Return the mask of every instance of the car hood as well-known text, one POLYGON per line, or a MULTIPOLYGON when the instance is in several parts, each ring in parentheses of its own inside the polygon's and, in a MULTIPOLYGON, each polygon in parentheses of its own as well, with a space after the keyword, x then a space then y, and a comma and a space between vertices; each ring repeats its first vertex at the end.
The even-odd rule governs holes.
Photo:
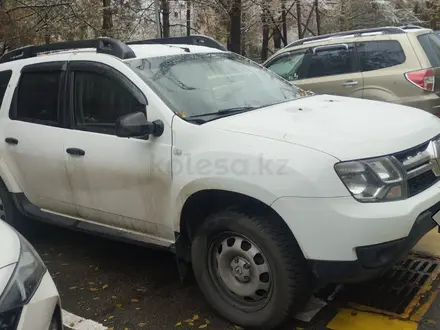
POLYGON ((0 269, 8 265, 18 262, 20 253, 20 243, 19 238, 15 231, 6 223, 0 220, 0 269))
POLYGON ((327 153, 341 160, 349 160, 380 156, 404 150, 425 142, 440 133, 440 119, 422 110, 391 103, 327 95, 316 95, 295 100, 208 122, 205 125, 225 130, 268 138, 304 146, 327 153))

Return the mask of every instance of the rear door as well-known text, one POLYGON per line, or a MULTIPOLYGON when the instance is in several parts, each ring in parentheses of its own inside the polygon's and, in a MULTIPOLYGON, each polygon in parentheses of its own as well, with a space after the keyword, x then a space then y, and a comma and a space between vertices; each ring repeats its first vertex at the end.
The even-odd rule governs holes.
POLYGON ((77 216, 77 210, 73 202, 73 197, 67 174, 63 147, 66 130, 64 126, 64 114, 63 110, 65 86, 65 61, 55 62, 39 63, 26 66, 21 70, 21 75, 14 93, 9 113, 10 120, 3 120, 0 124, 0 139, 2 154, 6 163, 15 179, 27 198, 35 205, 43 209, 54 212, 73 216, 77 216))
POLYGON ((419 64, 413 53, 410 49, 406 54, 400 42, 396 40, 387 39, 381 40, 376 39, 374 40, 360 42, 356 44, 364 83, 363 98, 367 99, 391 102, 398 102, 413 94, 414 87, 405 80, 403 73, 408 71, 417 70, 419 66, 410 66, 419 64))

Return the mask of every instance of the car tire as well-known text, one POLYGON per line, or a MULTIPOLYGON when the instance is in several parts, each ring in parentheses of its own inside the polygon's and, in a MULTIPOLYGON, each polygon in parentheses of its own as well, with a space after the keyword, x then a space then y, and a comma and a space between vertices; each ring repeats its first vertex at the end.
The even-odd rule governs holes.
POLYGON ((260 216, 250 216, 237 211, 227 210, 209 216, 197 230, 191 246, 192 263, 194 274, 200 288, 207 300, 218 313, 233 323, 242 327, 256 329, 273 329, 285 322, 301 306, 306 303, 311 291, 310 272, 305 259, 296 241, 287 226, 276 219, 260 216))
POLYGON ((25 235, 30 232, 31 221, 24 215, 20 211, 16 206, 11 195, 3 181, 0 180, 0 218, 20 232, 21 234, 25 235))

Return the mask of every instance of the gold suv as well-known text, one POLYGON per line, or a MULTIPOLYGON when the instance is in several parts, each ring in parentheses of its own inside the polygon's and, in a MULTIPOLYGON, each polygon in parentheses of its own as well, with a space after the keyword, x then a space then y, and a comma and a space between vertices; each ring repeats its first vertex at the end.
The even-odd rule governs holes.
POLYGON ((264 66, 304 89, 320 94, 330 94, 392 102, 419 108, 440 116, 440 35, 431 30, 413 26, 405 27, 388 27, 358 30, 307 38, 293 42, 272 56, 265 62, 264 66))

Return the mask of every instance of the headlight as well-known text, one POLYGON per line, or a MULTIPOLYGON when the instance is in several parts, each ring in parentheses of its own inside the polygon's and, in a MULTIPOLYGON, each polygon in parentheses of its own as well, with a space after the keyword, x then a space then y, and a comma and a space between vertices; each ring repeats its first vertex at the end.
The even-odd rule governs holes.
POLYGON ((335 170, 347 188, 356 199, 362 202, 370 202, 393 201, 407 198, 407 185, 404 179, 405 175, 401 169, 397 161, 390 157, 381 157, 377 158, 357 161, 342 162, 335 165, 335 170))
POLYGON ((43 263, 38 254, 26 239, 18 233, 21 245, 21 250, 19 260, 9 282, 0 298, 0 313, 22 306, 28 303, 37 289, 43 277, 46 272, 46 268, 43 263))

